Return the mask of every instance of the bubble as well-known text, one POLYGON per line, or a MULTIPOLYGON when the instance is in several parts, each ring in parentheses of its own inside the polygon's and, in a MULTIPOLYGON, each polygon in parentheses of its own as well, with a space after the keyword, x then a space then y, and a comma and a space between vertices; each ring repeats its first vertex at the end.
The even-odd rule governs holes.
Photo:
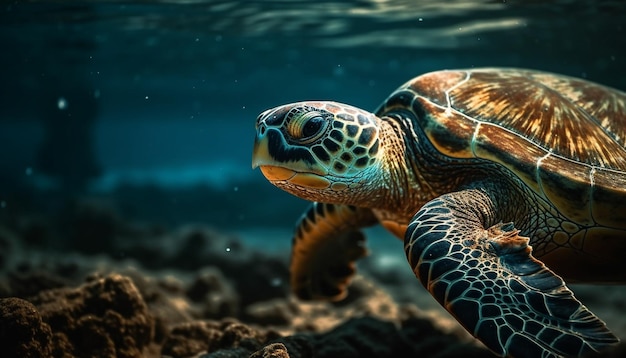
POLYGON ((57 106, 59 110, 64 110, 66 109, 68 104, 66 99, 64 97, 60 97, 57 101, 57 106))
POLYGON ((336 76, 342 76, 345 72, 344 68, 339 64, 333 69, 333 75, 336 76))

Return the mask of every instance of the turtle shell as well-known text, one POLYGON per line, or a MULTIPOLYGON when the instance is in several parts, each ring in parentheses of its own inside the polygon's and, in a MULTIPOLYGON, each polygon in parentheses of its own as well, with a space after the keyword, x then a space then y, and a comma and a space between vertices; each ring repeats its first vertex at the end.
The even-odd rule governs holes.
POLYGON ((569 219, 585 227, 605 227, 621 230, 626 227, 626 93, 580 79, 534 71, 513 69, 480 69, 470 70, 432 72, 416 78, 400 88, 389 98, 415 110, 422 128, 437 151, 451 158, 479 158, 498 163, 509 169, 520 185, 524 184, 569 219))

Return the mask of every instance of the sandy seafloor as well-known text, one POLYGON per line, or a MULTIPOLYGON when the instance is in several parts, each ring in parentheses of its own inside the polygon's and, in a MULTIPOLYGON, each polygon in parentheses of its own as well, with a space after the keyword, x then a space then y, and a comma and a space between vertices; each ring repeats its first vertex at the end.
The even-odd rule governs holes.
MULTIPOLYGON (((370 255, 359 263, 359 272, 345 301, 335 303, 299 301, 290 294, 288 284, 288 245, 271 245, 279 237, 289 241, 290 230, 259 228, 224 230, 202 224, 188 224, 167 228, 158 223, 123 219, 108 198, 78 198, 56 215, 26 214, 5 218, 0 225, 1 267, 0 308, 0 349, 5 357, 371 357, 488 357, 492 355, 462 329, 423 289, 404 261, 401 242, 378 228, 368 229, 370 255), (73 250, 49 250, 62 237, 72 243, 73 250)), ((574 286, 575 294, 622 339, 626 339, 626 324, 623 319, 625 286, 574 286)), ((626 354, 626 345, 622 343, 599 357, 620 357, 626 354)))

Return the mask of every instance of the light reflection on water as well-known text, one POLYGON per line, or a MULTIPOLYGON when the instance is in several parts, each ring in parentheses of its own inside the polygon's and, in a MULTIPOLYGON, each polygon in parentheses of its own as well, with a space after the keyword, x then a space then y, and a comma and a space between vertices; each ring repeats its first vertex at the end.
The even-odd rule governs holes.
MULTIPOLYGON (((537 46, 541 52, 556 47, 568 50, 595 44, 594 38, 606 39, 607 34, 614 34, 617 42, 610 47, 617 49, 624 46, 624 27, 622 14, 626 12, 626 1, 583 1, 565 0, 514 2, 503 0, 424 0, 420 1, 394 0, 315 1, 301 0, 225 1, 201 0, 123 1, 111 0, 89 1, 35 1, 7 4, 0 11, 1 29, 0 40, 9 40, 18 37, 27 43, 38 44, 42 38, 62 33, 72 47, 91 46, 118 40, 119 36, 141 35, 145 47, 158 45, 166 36, 187 36, 205 43, 210 39, 218 42, 223 38, 253 39, 258 41, 255 46, 272 49, 287 46, 301 46, 323 48, 360 48, 374 46, 415 49, 440 49, 457 50, 465 48, 486 49, 511 43, 516 46, 537 46), (71 37, 81 37, 87 39, 82 43, 72 42, 71 37)), ((138 44, 121 42, 131 53, 138 44)), ((54 43, 63 45, 63 40, 55 39, 54 43)))
MULTIPOLYGON (((12 50, 0 58, 0 68, 6 71, 6 83, 15 83, 23 93, 30 93, 47 80, 55 84, 59 79, 80 74, 87 82, 95 83, 104 103, 108 101, 128 114, 137 110, 144 114, 146 101, 136 101, 134 93, 143 92, 161 106, 178 107, 182 97, 194 101, 187 108, 201 108, 210 96, 217 106, 228 102, 228 108, 217 110, 232 113, 232 108, 259 110, 268 104, 314 97, 348 101, 371 108, 394 87, 419 73, 442 68, 484 66, 528 67, 588 78, 618 88, 626 88, 626 76, 622 76, 626 47, 625 1, 587 0, 518 1, 496 0, 361 0, 343 1, 273 0, 239 1, 192 0, 132 1, 105 0, 95 1, 34 1, 10 3, 0 8, 0 45, 12 50), (239 104, 240 98, 249 99, 247 104, 239 104), (121 99, 109 101, 117 93, 121 99), (379 93, 372 92, 375 86, 381 88, 379 93)), ((20 97, 18 101, 0 98, 1 107, 35 108, 20 97)), ((188 116, 198 119, 199 110, 188 116)))
POLYGON ((309 45, 338 47, 372 45, 381 45, 399 47, 446 48, 480 45, 474 41, 465 41, 488 32, 507 31, 527 26, 529 21, 540 21, 563 22, 562 15, 567 11, 566 23, 586 15, 588 22, 599 14, 607 15, 624 9, 623 3, 604 1, 535 1, 524 4, 511 4, 506 1, 480 0, 419 1, 397 0, 319 1, 294 0, 288 1, 211 1, 207 0, 149 1, 138 0, 133 2, 108 0, 86 2, 70 1, 18 3, 6 6, 6 24, 31 25, 35 23, 90 25, 120 31, 134 31, 157 30, 162 33, 175 32, 191 32, 199 35, 216 34, 261 37, 270 35, 291 36, 313 40, 309 45))

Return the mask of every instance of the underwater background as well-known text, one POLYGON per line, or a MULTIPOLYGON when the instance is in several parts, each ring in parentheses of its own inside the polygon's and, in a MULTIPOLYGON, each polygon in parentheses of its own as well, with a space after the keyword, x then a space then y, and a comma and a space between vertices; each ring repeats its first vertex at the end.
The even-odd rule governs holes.
MULTIPOLYGON (((188 0, 146 1, 5 1, 0 4, 0 195, 0 263, 3 275, 2 296, 30 297, 44 290, 78 286, 79 272, 98 271, 91 264, 105 260, 108 273, 135 267, 141 272, 192 272, 209 266, 246 275, 237 247, 249 255, 275 255, 278 261, 287 262, 293 225, 308 204, 273 187, 251 165, 255 118, 261 111, 281 104, 304 100, 335 100, 373 111, 394 89, 418 74, 441 69, 503 66, 539 69, 587 79, 626 91, 626 1, 435 1, 382 0, 322 1, 285 0, 233 1, 188 0), (70 260, 77 266, 71 274, 59 269, 70 260), (180 260, 163 260, 165 254, 179 250, 180 260), (221 256, 203 255, 217 246, 221 256), (34 280, 43 272, 58 277, 34 280), (211 234, 193 236, 186 230, 211 234)), ((369 240, 372 256, 364 264, 389 294, 394 286, 399 292, 396 301, 414 301, 436 311, 437 305, 420 287, 406 264, 401 243, 379 229, 371 229, 369 240)), ((620 287, 582 287, 577 295, 621 337, 626 338, 625 291, 620 287)), ((246 293, 238 292, 237 308, 222 314, 199 314, 200 318, 246 317, 246 293)), ((269 275, 269 286, 288 292, 281 269, 269 275)))

